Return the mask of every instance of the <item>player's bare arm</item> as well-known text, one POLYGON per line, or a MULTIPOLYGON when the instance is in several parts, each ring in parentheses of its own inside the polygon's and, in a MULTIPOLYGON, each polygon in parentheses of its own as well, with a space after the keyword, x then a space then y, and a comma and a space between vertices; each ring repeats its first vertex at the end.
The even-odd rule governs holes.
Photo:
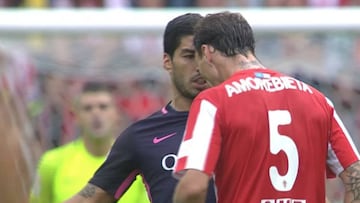
POLYGON ((175 193, 173 199, 173 203, 201 203, 205 202, 206 199, 206 195, 208 187, 209 179, 210 179, 208 175, 200 171, 196 170, 188 169, 185 174, 180 180, 175 190, 175 193), (194 182, 191 181, 194 180, 194 182))
POLYGON ((85 198, 91 198, 95 196, 95 194, 96 186, 89 184, 86 187, 79 192, 79 195, 85 198))
POLYGON ((112 203, 115 201, 113 197, 100 188, 94 185, 89 183, 77 194, 73 196, 73 197, 63 203, 112 203))
POLYGON ((347 168, 340 174, 340 178, 341 178, 344 184, 345 188, 345 203, 360 203, 360 161, 358 161, 347 168))

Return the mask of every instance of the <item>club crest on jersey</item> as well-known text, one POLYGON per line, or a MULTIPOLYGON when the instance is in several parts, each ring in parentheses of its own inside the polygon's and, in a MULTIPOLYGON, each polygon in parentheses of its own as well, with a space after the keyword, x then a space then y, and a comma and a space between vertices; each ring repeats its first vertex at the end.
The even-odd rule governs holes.
POLYGON ((271 77, 270 74, 260 72, 256 72, 254 73, 255 77, 260 78, 270 78, 271 77))

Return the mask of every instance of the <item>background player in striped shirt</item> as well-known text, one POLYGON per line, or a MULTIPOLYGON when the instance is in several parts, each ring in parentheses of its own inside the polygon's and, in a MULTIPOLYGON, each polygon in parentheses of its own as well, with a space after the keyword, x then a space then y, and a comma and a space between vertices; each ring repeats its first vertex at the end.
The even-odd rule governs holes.
MULTIPOLYGON (((164 49, 163 66, 170 76, 172 84, 172 91, 173 95, 170 102, 160 110, 146 118, 135 123, 128 127, 119 137, 116 141, 106 161, 99 169, 87 185, 80 193, 69 200, 65 203, 110 203, 117 199, 121 199, 123 195, 132 183, 136 175, 141 174, 147 188, 150 201, 156 203, 170 203, 177 181, 172 175, 178 149, 181 142, 184 131, 189 109, 193 98, 201 91, 208 87, 205 81, 201 78, 196 66, 195 57, 195 51, 193 43, 193 33, 195 25, 202 17, 198 14, 184 14, 170 21, 166 27, 164 35, 164 49)), ((207 203, 215 203, 214 188, 210 186, 207 203)))
POLYGON ((174 199, 175 203, 192 202, 203 202, 209 179, 214 175, 219 203, 275 203, 279 202, 296 203, 325 203, 325 176, 340 175, 346 189, 345 202, 360 202, 360 168, 359 155, 346 129, 335 111, 332 103, 319 91, 303 82, 266 68, 255 57, 255 41, 251 27, 239 13, 222 12, 208 15, 201 21, 195 31, 194 41, 200 74, 214 87, 201 92, 192 103, 184 137, 178 153, 178 160, 174 175, 179 176, 183 175, 176 189, 174 199))

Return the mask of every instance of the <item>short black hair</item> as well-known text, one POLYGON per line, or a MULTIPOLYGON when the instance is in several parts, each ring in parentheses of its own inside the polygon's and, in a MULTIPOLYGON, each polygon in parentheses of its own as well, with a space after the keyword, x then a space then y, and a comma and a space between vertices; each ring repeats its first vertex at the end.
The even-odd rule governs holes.
POLYGON ((182 37, 189 35, 193 35, 194 33, 194 29, 197 23, 203 18, 200 14, 194 13, 187 13, 179 16, 170 21, 166 26, 163 38, 163 44, 164 52, 168 54, 172 58, 175 51, 178 47, 180 43, 182 37))
POLYGON ((112 89, 109 84, 103 82, 93 81, 88 81, 83 85, 82 89, 82 93, 95 92, 107 92, 111 93, 112 91, 112 89))

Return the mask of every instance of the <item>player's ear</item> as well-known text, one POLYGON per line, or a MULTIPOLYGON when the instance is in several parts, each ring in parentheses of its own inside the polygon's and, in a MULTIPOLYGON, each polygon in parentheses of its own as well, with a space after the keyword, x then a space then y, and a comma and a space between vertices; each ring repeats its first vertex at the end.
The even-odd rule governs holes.
POLYGON ((80 117, 81 106, 80 103, 79 98, 75 98, 75 100, 71 103, 70 110, 73 116, 73 120, 76 125, 80 124, 79 123, 80 117))
POLYGON ((211 55, 213 47, 205 44, 204 43, 201 47, 202 52, 203 56, 205 59, 205 61, 210 62, 211 62, 211 57, 212 59, 211 55))
POLYGON ((172 69, 172 63, 171 56, 169 54, 165 53, 163 55, 163 67, 166 71, 170 72, 172 69))

